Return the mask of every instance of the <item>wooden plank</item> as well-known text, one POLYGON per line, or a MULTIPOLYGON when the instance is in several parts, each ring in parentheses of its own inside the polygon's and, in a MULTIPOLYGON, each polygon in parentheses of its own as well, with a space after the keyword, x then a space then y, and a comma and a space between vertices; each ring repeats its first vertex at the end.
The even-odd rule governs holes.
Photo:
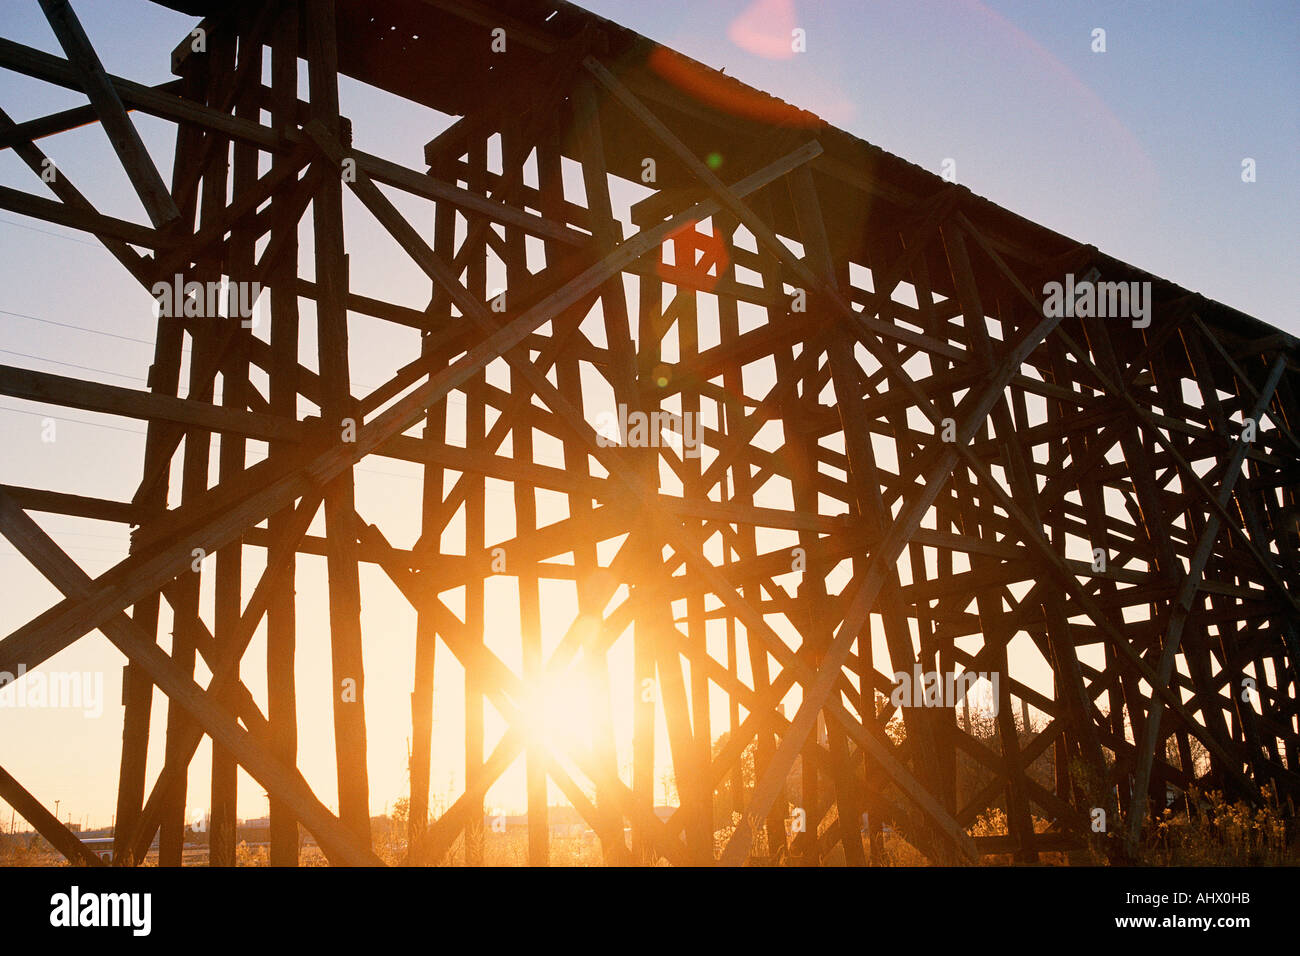
MULTIPOLYGON (((614 222, 605 157, 605 147, 596 104, 589 88, 584 85, 576 94, 579 105, 576 130, 586 201, 592 216, 597 255, 609 255, 622 235, 602 224, 614 222)), ((585 677, 590 691, 593 759, 600 765, 604 780, 618 780, 618 772, 608 662, 604 653, 597 650, 601 640, 599 629, 593 629, 583 656, 585 677)), ((635 361, 622 276, 615 276, 602 287, 600 300, 607 346, 616 360, 610 372, 615 403, 636 405, 635 361)), ((573 554, 578 575, 579 613, 598 621, 602 609, 591 583, 600 570, 595 541, 589 537, 576 545, 573 554)), ((584 407, 582 370, 575 352, 570 352, 566 360, 557 364, 557 382, 564 395, 575 408, 584 407)), ((564 456, 567 469, 589 476, 589 458, 582 442, 565 437, 564 456)), ((606 862, 627 857, 621 815, 615 833, 601 843, 606 862)), ((569 494, 568 511, 581 525, 591 512, 593 502, 589 494, 569 494)), ((614 794, 603 781, 597 781, 596 802, 599 811, 613 813, 614 794)), ((696 735, 704 741, 706 761, 708 735, 696 735)), ((551 186, 562 189, 557 181, 551 186)))
MULTIPOLYGON (((262 618, 270 612, 277 594, 293 573, 292 548, 272 556, 242 615, 234 638, 219 651, 219 659, 209 662, 213 675, 207 689, 208 695, 226 707, 237 708, 240 685, 237 666, 258 628, 262 618)), ((202 731, 196 723, 177 724, 176 737, 170 737, 167 756, 134 830, 127 835, 126 846, 130 848, 135 860, 142 860, 154 833, 168 811, 168 804, 179 791, 182 797, 189 764, 203 737, 202 731)), ((308 497, 285 519, 284 536, 287 546, 302 538, 320 506, 320 497, 308 497)), ((292 806, 285 807, 294 823, 292 860, 297 860, 297 825, 292 806)), ((275 745, 273 718, 267 718, 268 744, 275 745)), ((169 599, 180 614, 176 593, 169 593, 169 599)), ((270 797, 277 805, 283 802, 277 794, 270 797)), ((290 760, 285 765, 292 767, 296 761, 290 760)))
MULTIPOLYGON (((256 124, 250 124, 180 96, 172 95, 149 86, 108 74, 107 79, 124 107, 133 107, 139 111, 171 120, 196 123, 230 136, 243 139, 272 150, 291 148, 289 144, 272 131, 256 124)), ((30 47, 0 37, 0 66, 70 90, 83 91, 79 72, 69 61, 30 47)))
POLYGON ((9 485, 0 485, 0 490, 11 497, 17 505, 25 510, 59 514, 127 524, 138 524, 144 515, 143 509, 131 503, 39 489, 9 485))
MULTIPOLYGON (((407 861, 413 863, 429 862, 418 857, 419 848, 425 845, 429 827, 429 794, 433 741, 434 686, 438 621, 431 608, 421 605, 417 609, 414 687, 411 695, 412 727, 408 844, 407 861)), ((444 464, 435 457, 425 458, 421 506, 421 532, 431 540, 440 540, 443 528, 437 516, 444 495, 444 464)), ((454 206, 445 201, 435 205, 434 244, 436 253, 447 259, 453 253, 456 227, 454 206)), ((442 401, 430 406, 419 442, 435 449, 446 441, 447 403, 442 401)), ((431 369, 446 368, 447 360, 440 344, 427 335, 421 341, 421 357, 430 360, 431 369)), ((442 306, 437 315, 450 318, 450 306, 442 306)))
MULTIPOLYGON (((774 762, 755 791, 748 818, 735 831, 724 854, 724 862, 741 863, 752 840, 754 826, 772 805, 781 781, 792 765, 796 750, 806 738, 850 648, 853 634, 866 618, 870 604, 884 581, 877 569, 868 572, 819 672, 792 725, 792 734, 783 739, 774 762)), ((762 243, 777 252, 806 283, 849 316, 854 316, 846 304, 799 260, 793 259, 787 246, 707 169, 704 165, 597 62, 589 57, 585 65, 638 119, 655 133, 762 243)), ((927 475, 926 491, 894 524, 897 540, 884 551, 888 563, 894 561, 931 502, 958 453, 951 448, 938 456, 938 467, 927 475)), ((1047 318, 1028 333, 1006 357, 991 379, 1000 392, 1022 359, 1058 323, 1047 318)), ((977 422, 965 420, 969 431, 958 431, 957 447, 965 446, 998 396, 990 389, 977 400, 964 403, 982 411, 977 422)), ((969 852, 965 836, 956 831, 948 817, 932 801, 918 795, 927 809, 956 845, 969 852)), ((886 353, 876 353, 905 384, 912 381, 886 353)), ((918 394, 921 407, 930 409, 930 400, 918 394)), ((938 427, 938 417, 931 409, 926 414, 938 427)))
POLYGON ((9 366, 0 365, 0 394, 32 401, 149 421, 167 421, 210 431, 234 434, 258 439, 301 442, 307 433, 306 427, 292 419, 246 411, 240 408, 221 408, 196 399, 182 399, 169 395, 86 381, 66 376, 9 366))
MULTIPOLYGON (((169 697, 186 707, 209 735, 232 751, 249 773, 269 790, 273 790, 292 803, 306 826, 315 834, 331 858, 350 865, 380 865, 380 861, 325 809, 296 772, 286 769, 244 730, 229 713, 214 703, 200 687, 176 669, 148 635, 138 631, 124 616, 105 623, 105 632, 117 647, 133 661, 139 661, 151 678, 169 697)), ((0 532, 59 588, 81 601, 89 594, 93 583, 8 497, 0 494, 0 532)))
MULTIPOLYGON (((258 181, 258 150, 240 142, 234 145, 231 169, 231 201, 218 211, 214 202, 211 216, 202 225, 208 230, 214 222, 232 223, 232 231, 223 266, 234 275, 252 268, 256 235, 240 212, 260 201, 262 186, 258 181)), ((210 783, 209 866, 232 866, 236 864, 238 784, 235 756, 214 742, 210 783)), ((213 603, 213 650, 217 655, 237 641, 242 607, 243 542, 239 538, 218 550, 215 556, 213 603)), ((225 352, 221 368, 223 408, 244 409, 252 390, 248 377, 249 357, 248 336, 237 336, 225 352)), ((245 15, 239 17, 238 73, 233 87, 240 88, 239 79, 262 74, 262 47, 258 32, 245 15)), ((241 475, 246 465, 247 441, 240 435, 222 434, 218 454, 218 482, 241 475)), ((257 103, 244 91, 237 96, 236 116, 257 119, 259 111, 257 103)), ((240 666, 237 662, 232 669, 237 680, 240 666)), ((225 146, 222 142, 219 153, 224 160, 225 146)), ((301 153, 295 159, 306 160, 301 153)))
MULTIPOLYGON (((522 671, 526 686, 542 686, 545 666, 542 638, 542 604, 539 577, 536 567, 517 551, 508 547, 504 550, 508 569, 516 575, 518 592, 522 671)), ((535 736, 526 747, 525 779, 528 825, 528 859, 530 867, 547 866, 550 859, 549 795, 546 747, 535 736)), ((513 497, 517 538, 536 530, 538 523, 536 489, 525 481, 514 481, 513 497)), ((518 289, 528 274, 527 250, 522 230, 507 228, 506 290, 518 289)), ((502 417, 512 422, 511 433, 512 450, 515 460, 532 463, 535 459, 532 427, 515 413, 512 406, 502 417)), ((502 138, 503 156, 512 157, 511 182, 522 182, 524 152, 530 144, 523 130, 502 138)), ((562 185, 555 174, 557 167, 538 157, 539 183, 552 203, 562 199, 562 185)), ((553 241, 543 244, 547 262, 556 260, 557 244, 553 241)), ((517 372, 511 371, 512 392, 519 381, 518 396, 528 393, 517 372)), ((551 144, 543 143, 538 148, 544 151, 551 144)), ((543 214, 549 214, 552 208, 543 208, 543 214)))
MULTIPOLYGON (((356 836, 368 845, 371 838, 364 700, 364 672, 360 616, 361 612, 355 530, 355 495, 351 470, 344 467, 326 487, 325 509, 328 541, 329 607, 333 687, 332 693, 340 815, 356 836)), ((345 299, 349 283, 343 231, 341 178, 324 176, 312 203, 317 285, 318 356, 323 392, 322 418, 345 446, 348 422, 359 428, 350 391, 347 317, 345 299)), ((313 121, 336 144, 340 133, 334 0, 310 0, 304 9, 309 49, 308 65, 313 121)))
MULTIPOLYGON (((895 520, 887 537, 873 555, 842 622, 794 719, 788 736, 783 737, 772 766, 756 788, 750 803, 749 820, 760 818, 770 806, 800 746, 811 730, 818 710, 825 704, 859 629, 869 615, 872 602, 885 582, 887 568, 893 564, 944 484, 959 455, 958 448, 967 443, 1000 395, 1020 356, 1039 343, 1060 320, 1045 318, 1026 334, 1003 362, 999 374, 993 375, 981 393, 969 397, 962 405, 963 417, 956 431, 956 441, 939 450, 934 464, 927 471, 924 491, 911 500, 895 520)), ((752 826, 741 825, 733 835, 721 861, 735 865, 743 861, 752 837, 752 826)))
MULTIPOLYGON (((93 106, 87 105, 67 109, 15 124, 0 135, 0 150, 18 147, 52 135, 80 128, 98 121, 99 117, 93 106)), ((180 94, 181 81, 173 80, 154 87, 158 92, 180 94)))
MULTIPOLYGON (((303 536, 296 531, 295 512, 287 508, 268 517, 268 565, 284 565, 283 573, 267 602, 267 713, 273 752, 284 764, 296 765, 298 747, 296 662, 296 547, 303 536)), ((283 242, 283 250, 272 269, 269 388, 271 412, 284 418, 296 418, 300 388, 298 295, 294 283, 298 268, 297 230, 300 212, 283 193, 272 196, 272 241, 283 242)), ((294 125, 297 109, 299 16, 297 3, 282 4, 272 32, 271 74, 272 90, 271 118, 273 126, 284 129, 294 125)), ((296 866, 299 861, 299 822, 289 805, 273 796, 269 802, 269 863, 273 866, 296 866)), ((292 446, 273 440, 267 452, 272 458, 292 454, 292 446)), ((294 166, 293 161, 276 154, 271 169, 294 166)))
MULTIPOLYGON (((362 169, 378 181, 430 199, 446 199, 498 222, 515 225, 539 236, 549 235, 576 247, 589 241, 582 232, 472 192, 359 150, 348 152, 362 169)), ((171 121, 196 123, 225 136, 275 152, 288 152, 303 141, 302 133, 290 130, 281 131, 237 118, 169 92, 170 86, 154 88, 110 75, 108 80, 125 105, 171 121)), ((80 89, 77 76, 68 61, 0 37, 0 66, 70 89, 80 89)), ((164 240, 143 227, 105 218, 109 228, 127 231, 126 242, 153 247, 164 240)), ((25 208, 49 209, 39 204, 21 208, 6 203, 22 204, 25 194, 6 189, 0 192, 0 206, 20 213, 25 208)), ((78 229, 86 225, 72 225, 76 219, 64 223, 78 229)))
MULTIPOLYGON (((60 170, 52 177, 47 177, 46 173, 53 163, 29 138, 25 138, 21 130, 27 124, 15 125, 7 113, 0 109, 0 138, 8 139, 16 153, 33 172, 41 177, 64 206, 89 214, 96 214, 93 206, 75 186, 64 171, 60 170)), ((147 271, 143 257, 128 245, 120 240, 97 236, 108 251, 142 284, 147 285, 147 271)))
MULTIPOLYGON (((129 837, 143 815, 154 687, 145 670, 133 662, 128 664, 123 677, 124 725, 117 809, 114 833, 114 861, 119 865, 131 865, 144 859, 149 847, 136 850, 129 837)), ((174 430, 167 421, 149 420, 141 479, 133 500, 146 512, 141 527, 158 519, 166 510, 171 477, 172 447, 167 438, 174 430)), ((178 396, 183 344, 182 327, 160 314, 156 323, 155 352, 148 383, 153 394, 173 398, 178 396)), ((159 865, 180 865, 184 857, 186 797, 183 787, 170 789, 159 838, 159 865)), ((188 614, 172 618, 172 660, 183 673, 192 674, 196 651, 188 614)), ((187 175, 200 145, 200 134, 192 127, 180 128, 173 160, 173 183, 187 175)), ((133 621, 152 633, 157 631, 160 609, 160 598, 155 592, 136 605, 133 621)), ((165 748, 174 748, 177 731, 189 725, 188 717, 178 705, 168 702, 165 748)), ((197 94, 206 80, 199 70, 182 78, 184 90, 197 94)), ((191 222, 194 218, 195 196, 185 194, 178 203, 191 222)), ((198 615, 198 581, 187 581, 193 601, 185 607, 198 615)), ((194 494, 194 468, 191 463, 187 477, 189 494, 194 494)), ((212 396, 200 389, 191 391, 189 399, 212 396)), ((206 455, 199 483, 206 485, 206 455)), ((208 441, 206 432, 188 444, 208 441)), ((187 447, 187 456, 194 458, 199 449, 187 447)), ((205 204, 214 203, 214 197, 205 197, 205 204)), ((186 480, 182 480, 182 495, 186 494, 186 480)), ((144 285, 147 278, 138 275, 144 285)))
MULTIPOLYGON (((1156 671, 1159 686, 1167 685, 1172 674, 1184 629, 1193 611, 1192 603, 1220 529, 1219 514, 1211 514, 1207 518, 1190 563, 1183 574, 1176 599, 1171 603, 1165 625, 1161 653, 1156 671)), ((1141 737, 1138 742, 1137 766, 1134 775, 1133 791, 1135 804, 1126 823, 1125 841, 1131 852, 1135 849, 1146 820, 1146 813, 1141 811, 1149 789, 1156 746, 1165 739, 1159 735, 1163 708, 1158 697, 1153 697, 1141 737)), ((1218 503, 1226 508, 1239 478, 1248 443, 1239 437, 1233 446, 1217 496, 1218 503)), ((1285 357, 1279 356, 1275 361, 1264 384, 1260 389, 1248 419, 1257 424, 1268 405, 1287 365, 1285 357)))
MULTIPOLYGON (((464 676, 464 737, 466 790, 473 788, 484 762, 486 689, 489 679, 476 668, 467 665, 464 676)), ((472 475, 466 486, 463 537, 466 553, 481 552, 485 546, 486 502, 485 482, 480 475, 472 475)), ((486 408, 482 390, 486 383, 486 372, 480 371, 465 384, 465 445, 472 448, 483 438, 486 430, 486 408)), ((465 585, 465 637, 476 645, 486 646, 485 584, 483 576, 471 575, 465 585)), ((466 866, 483 866, 486 833, 484 822, 485 807, 480 798, 468 806, 463 837, 464 861, 466 866)), ((477 302, 488 298, 486 244, 471 248, 465 288, 477 302)), ((470 171, 467 185, 471 190, 482 191, 484 186, 478 173, 487 166, 487 144, 485 139, 477 139, 469 144, 468 156, 470 171)), ((484 243, 488 230, 484 229, 465 237, 465 245, 484 243)))
MULTIPOLYGON (((857 414, 856 364, 847 340, 841 339, 829 346, 829 358, 849 463, 848 473, 854 487, 858 518, 865 521, 869 514, 877 532, 883 535, 885 510, 881 501, 873 451, 864 427, 866 418, 857 414)), ((848 765, 845 739, 838 727, 828 727, 833 761, 836 812, 839 823, 839 839, 848 865, 865 865, 865 856, 860 836, 861 802, 848 765)), ((815 182, 808 166, 791 174, 791 192, 801 233, 811 261, 830 285, 837 285, 835 266, 815 182)), ((896 665, 911 663, 911 642, 897 597, 899 584, 895 571, 884 590, 881 611, 891 652, 905 644, 909 654, 896 665)), ((809 609, 814 618, 825 618, 826 610, 816 605, 827 603, 824 566, 809 564, 808 569, 816 589, 809 609)), ((909 738, 924 740, 922 752, 934 752, 939 742, 914 718, 907 727, 909 738)), ((806 500, 802 508, 817 510, 816 493, 810 494, 805 474, 801 495, 806 500)), ((831 634, 827 631, 818 635, 817 655, 823 654, 831 634)), ((801 544, 806 550, 814 541, 801 536, 801 544)), ((931 773, 931 785, 939 791, 937 774, 931 773)), ((859 640, 860 647, 871 641, 866 632, 859 640)), ((799 430, 797 425, 791 430, 797 443, 799 430)), ((805 440, 804 453, 798 460, 808 460, 805 440)))
MULTIPOLYGON (((1300 602, 1288 592, 1275 566, 1233 519, 1226 509, 1218 504, 1217 498, 1205 484, 1193 467, 1177 450, 1154 422, 1151 412, 1139 405, 1125 389, 1116 386, 1111 376, 1098 369, 1088 356, 1087 351, 1062 329, 1057 335, 1082 367, 1099 382, 1106 392, 1120 400, 1144 428, 1154 442, 1162 446, 1175 463, 1183 480, 1192 486, 1207 503, 1218 513, 1226 528, 1234 533, 1284 601, 1288 603, 1296 613, 1300 614, 1300 602)), ((980 244, 1005 274, 1014 277, 996 253, 970 224, 964 219, 963 225, 969 235, 980 244)), ((1033 303, 1033 297, 1014 279, 1019 294, 1033 303)))
POLYGON ((0 766, 0 797, 20 814, 59 852, 73 865, 100 867, 105 864, 96 853, 88 847, 67 827, 59 821, 8 772, 0 766))
MULTIPOLYGON (((612 266, 606 262, 581 275, 509 324, 372 421, 359 427, 355 443, 330 443, 313 449, 314 458, 304 458, 301 469, 287 473, 270 463, 250 469, 249 478, 233 488, 216 487, 199 504, 174 516, 173 526, 186 528, 215 548, 313 487, 313 481, 326 481, 413 424, 427 407, 493 358, 510 340, 521 341, 530 325, 533 329, 548 319, 539 314, 550 302, 561 302, 560 308, 582 297, 598 273, 612 266), (189 517, 191 511, 200 517, 197 525, 189 517)), ((117 603, 124 593, 145 594, 169 578, 189 563, 188 542, 164 548, 130 574, 131 585, 98 590, 95 602, 66 603, 0 641, 0 656, 27 661, 42 660, 96 625, 99 621, 132 601, 117 603)), ((749 179, 753 184, 772 170, 749 179)), ((121 565, 109 578, 126 571, 121 565)))
POLYGON ((168 241, 161 233, 147 227, 98 213, 83 206, 74 206, 35 196, 7 186, 0 186, 0 208, 25 216, 93 234, 102 241, 115 240, 149 248, 162 248, 168 241))
POLYGON ((80 23, 67 0, 39 0, 46 18, 65 52, 95 110, 108 137, 155 228, 159 228, 179 219, 180 214, 80 23))

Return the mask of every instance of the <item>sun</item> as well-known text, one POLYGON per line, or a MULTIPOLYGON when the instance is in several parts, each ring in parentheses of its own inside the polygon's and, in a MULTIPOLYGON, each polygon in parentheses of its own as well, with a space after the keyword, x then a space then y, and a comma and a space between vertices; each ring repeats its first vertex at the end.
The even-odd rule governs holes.
POLYGON ((531 743, 543 746, 558 759, 589 754, 593 744, 593 699, 589 679, 576 662, 563 671, 548 675, 529 685, 523 707, 527 735, 531 743))

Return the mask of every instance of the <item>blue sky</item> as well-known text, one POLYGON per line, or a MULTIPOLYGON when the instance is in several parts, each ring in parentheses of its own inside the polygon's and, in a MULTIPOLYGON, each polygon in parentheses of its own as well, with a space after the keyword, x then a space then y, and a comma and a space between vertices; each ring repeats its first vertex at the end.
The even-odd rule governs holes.
POLYGON ((1300 130, 1300 8, 1290 2, 1034 2, 1030 0, 829 0, 755 5, 794 9, 792 22, 806 31, 807 53, 776 60, 745 51, 729 40, 728 27, 750 4, 679 1, 594 0, 588 8, 825 118, 876 145, 937 173, 944 157, 955 158, 958 181, 1012 211, 1291 332, 1300 332, 1300 130), (1241 160, 1256 159, 1257 182, 1241 182, 1241 160), (1106 30, 1106 53, 1091 51, 1094 28, 1106 30))

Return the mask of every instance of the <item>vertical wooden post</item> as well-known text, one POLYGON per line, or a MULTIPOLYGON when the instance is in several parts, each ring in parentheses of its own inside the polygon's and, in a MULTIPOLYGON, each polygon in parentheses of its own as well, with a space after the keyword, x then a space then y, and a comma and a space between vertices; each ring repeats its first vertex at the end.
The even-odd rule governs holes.
MULTIPOLYGON (((268 716, 274 752, 288 766, 296 765, 297 751, 296 686, 295 674, 296 642, 295 542, 291 539, 293 508, 288 508, 267 520, 271 541, 266 552, 268 564, 282 560, 289 562, 271 597, 267 613, 267 664, 268 716)), ((298 243, 298 217, 286 206, 288 197, 280 193, 272 198, 272 241, 283 245, 271 273, 271 318, 270 341, 272 355, 268 398, 272 412, 286 418, 298 418, 298 375, 299 319, 297 283, 298 243)), ((299 37, 298 0, 283 0, 274 28, 272 58, 272 124, 282 130, 296 126, 298 41, 299 37)), ((296 866, 299 861, 299 823, 287 805, 273 797, 270 801, 270 838, 269 861, 272 866, 296 866)), ((272 442, 268 451, 272 458, 293 453, 292 443, 272 442)), ((274 157, 273 168, 288 161, 283 156, 274 157)))
MULTIPOLYGON (((325 502, 333 685, 332 689, 340 817, 353 834, 370 843, 370 823, 359 580, 352 471, 348 470, 334 479, 326 490, 325 502)), ((342 218, 342 170, 322 177, 313 201, 317 293, 318 353, 322 392, 322 417, 344 442, 361 425, 350 390, 346 296, 349 287, 342 218)), ((310 114, 347 148, 351 135, 341 128, 338 99, 334 0, 308 0, 310 114)))
MULTIPOLYGON (((579 88, 576 122, 585 191, 593 234, 601 250, 609 252, 621 237, 613 234, 613 212, 599 115, 592 89, 585 84, 579 88)), ((615 404, 632 405, 636 400, 635 363, 622 276, 616 276, 601 287, 601 303, 608 349, 613 359, 609 372, 613 387, 615 404)), ((608 669, 605 652, 596 650, 600 643, 599 628, 591 634, 590 651, 583 651, 592 694, 593 756, 609 779, 617 778, 618 772, 610 715, 611 703, 608 669)), ((599 621, 602 610, 592 588, 592 578, 598 566, 594 540, 574 556, 579 569, 579 611, 599 621)), ((557 382, 577 408, 582 408, 582 383, 577 363, 560 362, 557 366, 557 382)), ((588 455, 575 443, 572 453, 567 442, 565 450, 566 466, 572 454, 575 466, 581 462, 581 475, 589 475, 588 455)), ((607 812, 614 806, 608 787, 597 781, 597 805, 607 812)), ((591 500, 570 495, 570 514, 590 514, 591 500)), ((621 826, 617 835, 619 847, 604 847, 606 861, 626 855, 621 826)))
MULTIPOLYGON (((651 600, 638 600, 634 621, 633 756, 633 798, 645 809, 652 811, 655 805, 655 748, 656 716, 658 708, 667 706, 656 678, 655 613, 651 609, 651 600)), ((658 344, 663 331, 663 284, 657 275, 638 279, 637 339, 639 347, 635 357, 638 383, 638 392, 635 407, 642 408, 648 404, 647 394, 654 390, 653 376, 659 350, 658 344)), ((638 864, 652 864, 656 858, 651 835, 642 821, 633 821, 633 855, 638 864)), ((642 587, 653 588, 650 583, 632 582, 634 597, 642 587)), ((641 549, 648 558, 653 543, 648 541, 641 549)), ((638 538, 645 537, 644 531, 634 528, 630 535, 638 538)), ((643 566, 642 573, 649 576, 648 559, 643 566)), ((642 470, 648 476, 652 473, 648 466, 642 470)))
MULTIPOLYGON (((485 676, 475 666, 465 667, 465 776, 467 790, 473 787, 483 772, 485 737, 485 676)), ((481 474, 462 476, 469 481, 465 504, 465 554, 475 556, 482 555, 485 547, 485 481, 481 474)), ((483 371, 475 374, 466 384, 465 445, 469 448, 476 448, 486 434, 486 408, 484 394, 487 373, 483 371)), ((484 581, 480 575, 470 570, 465 589, 466 630, 471 640, 480 645, 485 641, 484 581)), ((484 803, 481 798, 475 801, 466 823, 464 841, 466 866, 483 866, 485 847, 484 803)), ((487 280, 486 238, 479 239, 483 249, 471 248, 466 288, 481 302, 488 297, 487 280)), ((469 189, 487 192, 487 143, 483 137, 475 137, 469 144, 469 189)), ((475 237, 467 235, 465 242, 470 243, 475 237)))
MULTIPOLYGON (((422 606, 417 609, 416 641, 413 691, 411 696, 412 728, 410 779, 411 788, 408 809, 408 853, 410 863, 434 862, 419 857, 415 849, 422 845, 429 824, 430 772, 432 749, 435 664, 438 634, 434 616, 429 607, 422 606)), ((421 540, 435 540, 442 535, 443 525, 438 517, 442 506, 445 468, 430 461, 423 468, 421 515, 421 540)), ((435 208, 434 233, 434 251, 446 262, 454 256, 456 210, 449 203, 438 203, 435 208)), ((448 407, 445 399, 430 407, 421 439, 433 448, 441 447, 446 435, 448 407)), ((421 355, 432 360, 440 354, 427 333, 422 336, 421 355)), ((434 319, 450 320, 449 301, 444 297, 434 319)), ((427 561, 421 569, 424 575, 436 573, 427 561)), ((439 290, 434 288, 435 303, 439 290)))
MULTIPOLYGON (((214 742, 212 757, 212 823, 210 857, 211 866, 232 866, 236 863, 237 829, 237 765, 234 756, 214 742)), ((217 652, 235 642, 242 609, 242 540, 238 540, 217 551, 213 633, 217 652)), ((247 406, 249 388, 248 365, 250 331, 242 328, 245 321, 232 306, 224 322, 234 326, 222 369, 222 406, 243 410, 247 406)), ((224 272, 234 281, 250 282, 253 264, 254 236, 242 223, 232 230, 224 272)), ((244 142, 233 143, 232 194, 236 200, 256 182, 258 171, 258 150, 244 142)), ((232 481, 245 470, 247 441, 242 436, 226 433, 220 437, 218 481, 232 481)), ((260 77, 262 70, 261 38, 252 37, 246 17, 239 17, 239 65, 260 77)), ((259 111, 257 91, 245 91, 236 104, 236 117, 258 119, 259 111)), ((232 290, 232 302, 248 301, 249 296, 232 290)))
MULTIPOLYGON (((127 865, 136 863, 127 842, 142 811, 149 717, 154 689, 137 664, 125 668, 123 693, 125 709, 122 768, 114 824, 114 862, 127 865)), ((158 315, 154 360, 149 372, 150 388, 154 393, 177 396, 185 336, 178 318, 158 315)), ((149 423, 142 480, 135 500, 157 515, 166 509, 171 468, 162 460, 171 426, 157 421, 149 423)), ((184 830, 185 794, 183 786, 169 801, 169 810, 159 836, 161 865, 180 865, 184 830)), ((172 180, 174 189, 189 173, 189 164, 194 162, 204 135, 198 127, 182 124, 178 130, 172 180)), ((202 100, 207 74, 206 65, 190 61, 181 80, 189 97, 202 100)), ((193 666, 192 652, 187 655, 184 631, 173 608, 172 658, 180 667, 193 666)), ((160 600, 156 595, 133 612, 133 620, 147 632, 157 631, 160 600)), ((179 709, 169 702, 165 741, 169 753, 174 744, 174 724, 184 721, 179 709)), ((179 196, 181 221, 192 225, 195 214, 195 196, 179 196)))
MULTIPOLYGON (((542 612, 539 579, 532 562, 511 561, 507 553, 506 573, 516 578, 519 598, 521 653, 524 679, 528 686, 537 687, 543 678, 545 664, 541 639, 542 612)), ((545 747, 535 736, 528 743, 525 768, 528 824, 528 858, 530 866, 546 866, 549 862, 548 784, 545 747)), ((524 233, 518 228, 506 227, 506 252, 507 289, 513 297, 526 283, 529 277, 524 233)), ((535 489, 529 482, 518 480, 514 482, 515 534, 520 537, 536 529, 538 520, 535 489)), ((502 131, 503 172, 508 179, 520 181, 529 146, 514 127, 502 131)), ((534 461, 534 444, 530 417, 524 412, 511 427, 512 452, 515 460, 530 463, 534 461)), ((525 395, 530 387, 513 368, 511 374, 512 393, 525 395)), ((553 242, 545 247, 548 262, 552 261, 556 251, 553 242)))

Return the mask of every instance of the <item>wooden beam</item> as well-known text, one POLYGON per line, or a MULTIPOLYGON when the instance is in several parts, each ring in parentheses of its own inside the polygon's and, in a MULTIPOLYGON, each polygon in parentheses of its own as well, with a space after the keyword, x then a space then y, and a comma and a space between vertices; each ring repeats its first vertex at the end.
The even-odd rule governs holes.
MULTIPOLYGON (((1156 672, 1157 686, 1166 686, 1172 674, 1184 630, 1193 611, 1193 601, 1220 530, 1219 514, 1212 514, 1207 517, 1190 562, 1183 574, 1176 599, 1171 603, 1165 625, 1161 652, 1156 672)), ((1147 818, 1145 807, 1157 745, 1165 739, 1159 734, 1163 708, 1160 699, 1153 696, 1139 742, 1133 788, 1134 802, 1126 822, 1125 843, 1131 853, 1135 851, 1147 818)), ((1249 442, 1240 436, 1233 445, 1216 500, 1221 507, 1227 507, 1242 471, 1242 465, 1249 442)), ((1257 428, 1286 368, 1286 357, 1279 356, 1274 362, 1266 382, 1259 390, 1247 421, 1257 428)))
POLYGON ((94 108, 109 139, 155 228, 160 228, 178 219, 180 214, 80 23, 67 0, 39 0, 51 27, 56 35, 94 108))
POLYGON ((105 865, 99 856, 82 842, 71 830, 59 821, 8 772, 0 766, 0 797, 20 814, 59 852, 73 865, 100 867, 105 865))
POLYGON ((226 433, 264 440, 302 442, 308 432, 307 427, 295 420, 234 408, 224 408, 193 399, 182 399, 163 394, 87 381, 35 370, 0 365, 0 394, 32 401, 148 421, 166 421, 209 431, 226 433))
MULTIPOLYGON (((229 749, 256 780, 291 803, 307 827, 317 836, 326 852, 340 862, 356 865, 379 865, 381 861, 320 804, 300 776, 279 763, 193 681, 178 671, 149 635, 139 632, 125 616, 119 615, 103 623, 106 635, 129 659, 140 662, 154 682, 169 696, 186 708, 213 739, 229 749)), ((0 493, 0 532, 58 587, 76 600, 83 600, 91 594, 92 581, 6 496, 0 493)))
POLYGON ((145 511, 130 502, 122 502, 47 490, 9 485, 0 485, 0 490, 11 497, 18 506, 26 510, 73 516, 134 525, 140 523, 145 511))

